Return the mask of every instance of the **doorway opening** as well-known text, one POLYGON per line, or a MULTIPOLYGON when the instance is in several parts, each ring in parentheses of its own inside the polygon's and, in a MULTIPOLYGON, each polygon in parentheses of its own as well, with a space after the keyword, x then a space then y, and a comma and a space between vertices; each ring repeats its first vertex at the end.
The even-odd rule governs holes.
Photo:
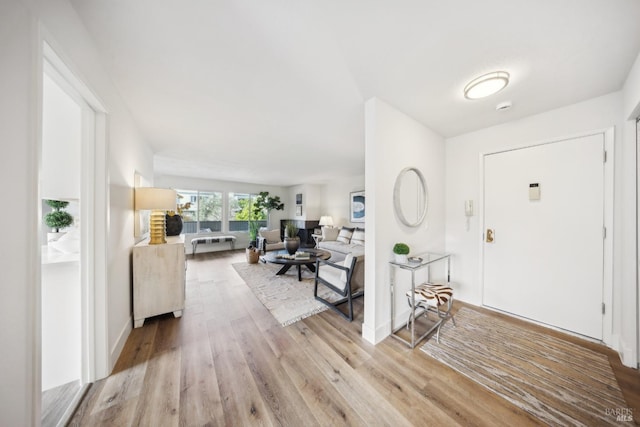
POLYGON ((108 210, 107 195, 106 114, 100 102, 63 62, 47 42, 43 42, 42 71, 42 124, 39 190, 42 215, 50 214, 59 219, 66 216, 72 221, 45 221, 38 240, 42 250, 40 302, 41 336, 40 344, 42 403, 41 419, 43 425, 65 425, 91 382, 108 374, 107 326, 106 319, 106 243, 108 210))

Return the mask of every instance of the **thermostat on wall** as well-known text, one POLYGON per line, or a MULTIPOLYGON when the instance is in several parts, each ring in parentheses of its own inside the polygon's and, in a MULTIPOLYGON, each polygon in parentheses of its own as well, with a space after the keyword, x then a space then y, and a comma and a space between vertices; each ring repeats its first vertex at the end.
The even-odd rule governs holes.
POLYGON ((533 201, 534 200, 540 200, 540 188, 539 183, 533 183, 529 184, 529 200, 533 201))

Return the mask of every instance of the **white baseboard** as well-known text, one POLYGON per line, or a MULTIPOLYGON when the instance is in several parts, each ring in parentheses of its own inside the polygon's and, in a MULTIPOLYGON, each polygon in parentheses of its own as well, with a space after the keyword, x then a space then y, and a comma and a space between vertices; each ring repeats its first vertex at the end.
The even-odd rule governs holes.
POLYGON ((363 322, 362 329, 362 335, 364 339, 373 344, 376 345, 390 335, 390 322, 386 322, 375 329, 364 323, 363 322))
POLYGON ((112 372, 117 360, 121 353, 123 349, 128 337, 132 330, 132 318, 130 317, 124 325, 113 347, 111 348, 109 356, 109 374, 112 372))

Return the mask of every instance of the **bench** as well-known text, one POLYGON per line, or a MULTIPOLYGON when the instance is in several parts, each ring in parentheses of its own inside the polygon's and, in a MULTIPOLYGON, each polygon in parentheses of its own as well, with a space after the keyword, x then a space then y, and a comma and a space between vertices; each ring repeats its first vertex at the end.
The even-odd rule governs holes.
POLYGON ((219 243, 230 242, 230 246, 231 250, 235 249, 235 244, 236 236, 208 236, 206 237, 197 237, 192 239, 191 242, 193 251, 192 252, 193 256, 195 256, 198 244, 210 244, 219 243))

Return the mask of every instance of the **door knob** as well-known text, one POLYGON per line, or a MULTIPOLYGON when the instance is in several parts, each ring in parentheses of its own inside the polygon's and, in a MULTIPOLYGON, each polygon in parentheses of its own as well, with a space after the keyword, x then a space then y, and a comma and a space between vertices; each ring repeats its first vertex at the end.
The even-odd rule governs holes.
POLYGON ((494 231, 491 229, 487 229, 486 234, 486 242, 488 243, 492 243, 494 239, 494 235, 493 237, 494 231))

